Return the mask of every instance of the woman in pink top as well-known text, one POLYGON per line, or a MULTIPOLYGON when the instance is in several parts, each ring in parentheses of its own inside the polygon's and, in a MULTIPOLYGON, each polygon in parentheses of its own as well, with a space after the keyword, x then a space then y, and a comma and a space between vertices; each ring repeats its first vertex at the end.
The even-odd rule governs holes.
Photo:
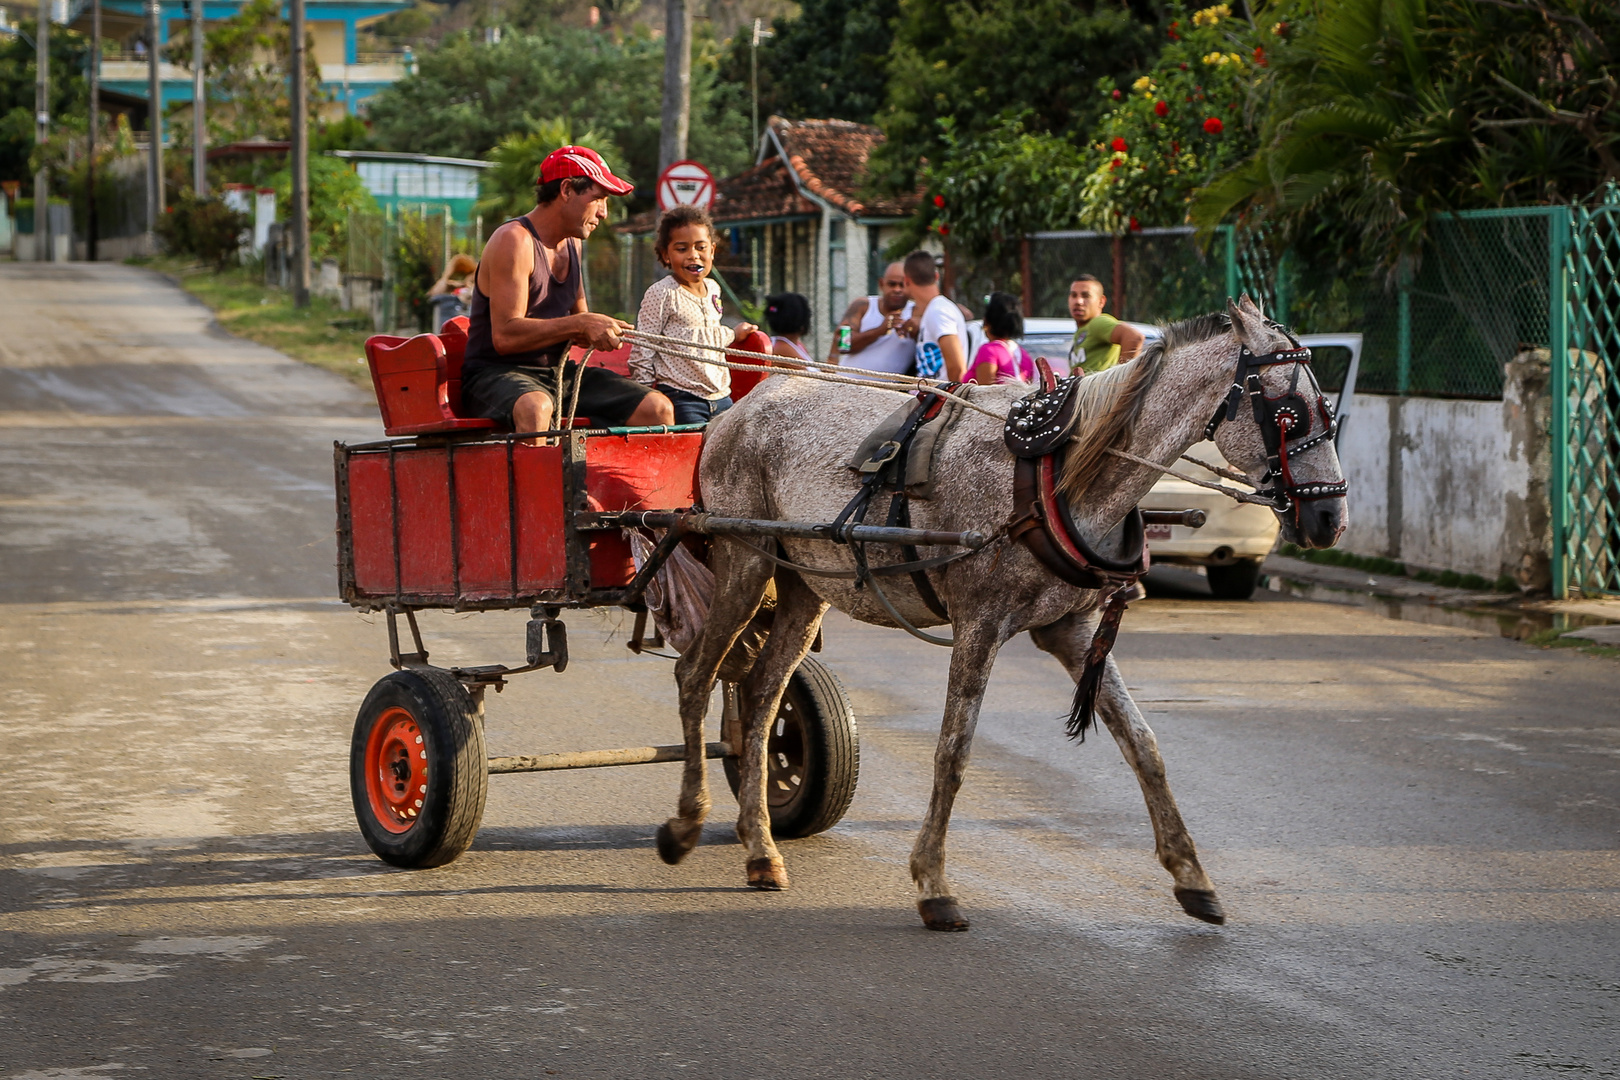
POLYGON ((1033 382, 1035 377, 1034 362, 1018 343, 1024 332, 1023 318, 1017 297, 998 291, 990 296, 983 321, 986 342, 975 354, 968 376, 972 381, 987 385, 1017 381, 1033 382))

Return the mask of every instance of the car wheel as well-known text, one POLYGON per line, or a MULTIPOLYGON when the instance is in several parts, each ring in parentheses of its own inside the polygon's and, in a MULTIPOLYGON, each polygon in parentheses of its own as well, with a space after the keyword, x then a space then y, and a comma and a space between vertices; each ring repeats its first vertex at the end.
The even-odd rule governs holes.
POLYGON ((1243 560, 1227 565, 1206 567, 1207 578, 1211 593, 1215 598, 1229 600, 1242 600, 1251 598, 1257 586, 1261 568, 1261 560, 1243 560))

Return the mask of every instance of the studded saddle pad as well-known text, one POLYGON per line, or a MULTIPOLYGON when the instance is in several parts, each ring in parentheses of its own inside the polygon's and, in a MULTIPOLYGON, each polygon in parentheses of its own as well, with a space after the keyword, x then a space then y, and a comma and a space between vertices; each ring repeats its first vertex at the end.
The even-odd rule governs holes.
POLYGON ((1039 390, 1015 402, 1009 412, 1004 431, 1004 443, 1014 455, 1021 458, 1035 458, 1051 453, 1069 438, 1080 418, 1079 395, 1080 376, 1068 376, 1057 380, 1050 390, 1039 390))

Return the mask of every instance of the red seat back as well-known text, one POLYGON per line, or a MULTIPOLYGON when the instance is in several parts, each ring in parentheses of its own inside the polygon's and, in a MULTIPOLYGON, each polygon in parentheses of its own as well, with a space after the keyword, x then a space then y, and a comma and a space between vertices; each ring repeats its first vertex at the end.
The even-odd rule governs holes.
POLYGON ((462 416, 461 387, 461 374, 468 337, 469 319, 465 316, 458 316, 445 321, 438 335, 444 347, 445 359, 445 404, 454 416, 462 416))
MULTIPOLYGON (((765 372, 731 370, 731 396, 734 401, 739 401, 769 374, 765 372)), ((757 330, 741 342, 741 348, 750 352, 771 353, 771 342, 769 336, 762 331, 757 330)), ((734 357, 735 362, 752 364, 769 363, 754 357, 734 357)))
POLYGON ((373 336, 366 341, 365 350, 386 434, 394 436, 493 428, 495 422, 480 418, 466 418, 456 415, 460 405, 460 362, 464 349, 464 336, 458 346, 454 382, 450 380, 445 343, 437 335, 423 334, 407 339, 385 335, 373 336))
MULTIPOLYGON (((629 378, 628 360, 631 346, 627 341, 621 345, 619 349, 610 351, 597 350, 592 353, 587 366, 606 368, 629 378)), ((578 346, 571 346, 569 356, 570 361, 577 363, 584 357, 586 351, 578 346)))

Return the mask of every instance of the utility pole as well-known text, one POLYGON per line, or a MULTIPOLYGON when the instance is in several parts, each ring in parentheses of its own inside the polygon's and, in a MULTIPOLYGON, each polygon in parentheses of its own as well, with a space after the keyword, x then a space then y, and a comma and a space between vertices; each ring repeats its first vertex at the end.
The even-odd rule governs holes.
POLYGON ((308 157, 305 15, 305 0, 290 0, 290 83, 291 123, 290 154, 293 251, 293 288, 295 307, 308 307, 310 296, 308 157))
POLYGON ((160 69, 160 25, 161 9, 159 0, 147 0, 148 30, 148 59, 149 120, 148 125, 150 142, 148 172, 149 189, 148 210, 149 231, 154 234, 165 208, 162 150, 163 131, 161 74, 160 69))
POLYGON ((99 122, 99 102, 101 47, 101 0, 93 0, 89 81, 89 106, 87 177, 87 260, 97 261, 99 220, 97 204, 97 141, 99 122))
POLYGON ((690 115, 690 93, 692 10, 687 0, 666 0, 665 55, 659 162, 659 174, 671 164, 686 158, 690 115))
MULTIPOLYGON (((36 38, 36 145, 43 145, 49 137, 49 44, 51 5, 50 0, 40 0, 36 38)), ((55 252, 49 229, 49 171, 43 164, 34 177, 34 230, 37 261, 49 261, 55 252)))
POLYGON ((197 198, 205 198, 207 194, 206 151, 207 144, 206 123, 206 91, 204 65, 203 0, 190 0, 193 82, 193 189, 197 198))
POLYGON ((751 70, 750 75, 752 107, 752 124, 753 146, 757 154, 760 135, 757 66, 757 51, 761 41, 774 37, 774 30, 763 28, 763 19, 755 17, 753 24, 753 30, 751 44, 751 70))

